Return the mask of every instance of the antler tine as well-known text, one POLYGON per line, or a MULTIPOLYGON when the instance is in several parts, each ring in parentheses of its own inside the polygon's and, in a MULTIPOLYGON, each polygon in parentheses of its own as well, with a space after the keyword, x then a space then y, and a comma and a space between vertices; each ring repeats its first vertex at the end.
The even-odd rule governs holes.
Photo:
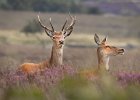
POLYGON ((70 12, 69 15, 70 16, 72 20, 68 28, 66 29, 68 30, 72 28, 73 28, 74 25, 76 20, 76 16, 74 17, 70 15, 70 12))
POLYGON ((72 33, 73 30, 73 27, 76 21, 76 16, 74 17, 70 15, 70 12, 69 15, 72 21, 71 22, 69 26, 64 29, 66 31, 68 31, 64 33, 66 38, 68 36, 72 33))
POLYGON ((74 25, 76 20, 76 16, 74 17, 69 14, 70 18, 71 16, 72 21, 70 25, 71 26, 73 26, 74 25))
POLYGON ((68 21, 67 17, 66 20, 62 28, 62 32, 63 31, 67 23, 67 19, 68 21))
POLYGON ((50 23, 52 30, 52 32, 54 32, 54 28, 51 22, 51 17, 50 19, 50 23))
POLYGON ((52 32, 52 30, 51 30, 41 23, 40 16, 38 14, 38 20, 41 26, 45 29, 52 32))
POLYGON ((46 28, 41 22, 39 15, 37 15, 38 19, 38 20, 40 24, 43 28, 46 28))

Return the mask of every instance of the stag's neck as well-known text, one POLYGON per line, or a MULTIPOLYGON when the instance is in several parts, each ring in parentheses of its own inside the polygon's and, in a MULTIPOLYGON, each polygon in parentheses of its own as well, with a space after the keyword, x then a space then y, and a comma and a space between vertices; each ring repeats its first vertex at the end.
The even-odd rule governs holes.
POLYGON ((60 48, 58 48, 54 46, 53 45, 52 49, 50 61, 49 60, 50 66, 59 66, 63 64, 63 46, 60 48))
POLYGON ((101 69, 105 70, 109 70, 109 56, 106 56, 98 54, 98 69, 100 70, 101 69))

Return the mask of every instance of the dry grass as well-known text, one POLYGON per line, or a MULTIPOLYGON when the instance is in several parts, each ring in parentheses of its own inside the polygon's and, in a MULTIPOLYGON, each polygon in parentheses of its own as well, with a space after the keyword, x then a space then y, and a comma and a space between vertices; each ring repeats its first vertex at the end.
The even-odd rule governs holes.
MULTIPOLYGON (((43 47, 42 46, 38 40, 34 36, 30 36, 28 37, 23 34, 21 34, 17 31, 0 31, 0 40, 1 41, 0 46, 0 66, 2 66, 5 68, 11 67, 13 68, 17 68, 19 64, 23 63, 24 62, 36 62, 34 63, 40 62, 49 58, 50 57, 52 41, 44 34, 45 35, 39 35, 39 38, 41 38, 44 40, 45 44, 45 48, 43 47), (4 40, 1 39, 2 38, 4 38, 4 40)), ((64 63, 67 64, 71 65, 75 67, 84 68, 96 67, 97 65, 96 47, 93 45, 97 45, 94 42, 93 35, 87 34, 89 35, 81 34, 75 34, 73 33, 66 41, 66 45, 64 49, 64 63)), ((121 56, 112 57, 110 62, 111 70, 140 70, 140 64, 139 59, 140 61, 139 44, 134 39, 123 39, 118 41, 118 40, 113 38, 109 38, 108 41, 109 44, 117 46, 121 46, 124 48, 126 48, 125 55, 121 56), (136 48, 128 49, 126 44, 130 43, 133 44, 137 47, 136 48)), ((102 39, 105 36, 101 36, 102 39)))
MULTIPOLYGON (((83 34, 90 33, 88 34, 100 33, 106 35, 118 37, 124 37, 128 36, 125 34, 128 34, 132 36, 134 36, 134 34, 136 34, 140 32, 140 27, 139 29, 140 23, 140 17, 138 16, 98 16, 92 15, 74 14, 77 16, 77 20, 74 31, 77 33, 85 33, 83 34)), ((37 14, 39 13, 29 12, 16 12, 10 11, 6 12, 4 11, 0 11, 0 29, 7 30, 20 30, 27 24, 29 20, 36 19, 37 19, 37 14)), ((56 30, 60 30, 62 25, 67 17, 68 17, 68 14, 49 13, 48 13, 41 13, 40 15, 42 19, 44 19, 45 22, 43 23, 48 23, 47 20, 50 17, 52 17, 52 21, 56 29, 56 30)))
MULTIPOLYGON (((41 42, 37 39, 39 38, 41 40, 45 42, 46 44, 47 45, 51 43, 51 39, 47 36, 46 35, 45 33, 40 33, 36 35, 29 35, 27 36, 23 33, 19 31, 12 30, 8 31, 10 30, 0 30, 0 40, 1 42, 5 42, 15 44, 24 44, 29 45, 27 44, 31 45, 29 44, 35 45, 33 44, 38 44, 41 42), (38 38, 36 38, 37 36, 38 38)), ((92 34, 82 34, 73 32, 70 37, 69 36, 66 40, 66 45, 73 45, 77 46, 76 45, 88 46, 97 45, 94 42, 94 35, 92 34)), ((128 45, 132 45, 136 47, 139 47, 140 45, 139 43, 140 41, 139 39, 131 37, 127 38, 119 38, 119 39, 114 37, 110 37, 108 36, 109 40, 108 38, 108 44, 110 45, 119 46, 123 47, 128 45)), ((99 34, 101 39, 102 39, 106 36, 99 34)))
MULTIPOLYGON (((140 32, 139 23, 140 25, 140 17, 138 16, 105 16, 83 15, 76 14, 77 18, 77 23, 76 23, 74 31, 71 35, 71 36, 66 39, 66 45, 64 51, 64 60, 65 64, 69 64, 74 66, 77 67, 85 67, 83 68, 92 67, 96 67, 97 65, 97 61, 95 45, 93 35, 94 37, 94 33, 100 33, 101 38, 108 34, 108 44, 125 48, 127 50, 126 51, 125 55, 121 56, 113 57, 110 62, 111 68, 113 70, 126 70, 124 69, 133 70, 140 70, 140 62, 139 64, 140 56, 139 49, 140 45, 139 42, 140 42, 139 38, 130 37, 126 37, 125 33, 126 34, 136 33, 140 32)), ((29 35, 31 36, 26 36, 20 32, 22 28, 29 20, 36 19, 36 15, 39 13, 27 12, 17 12, 7 11, 9 12, 0 11, 0 66, 7 67, 12 67, 16 68, 20 64, 24 62, 39 62, 43 60, 45 60, 50 57, 51 47, 52 43, 50 39, 44 34, 46 33, 40 34, 38 34, 38 36, 45 44, 45 48, 43 47, 42 46, 35 36, 29 35)), ((60 30, 61 26, 64 22, 65 16, 69 16, 65 14, 49 13, 41 13, 42 20, 51 17, 56 30, 60 30)), ((45 22, 43 23, 47 23, 49 22, 45 22)))

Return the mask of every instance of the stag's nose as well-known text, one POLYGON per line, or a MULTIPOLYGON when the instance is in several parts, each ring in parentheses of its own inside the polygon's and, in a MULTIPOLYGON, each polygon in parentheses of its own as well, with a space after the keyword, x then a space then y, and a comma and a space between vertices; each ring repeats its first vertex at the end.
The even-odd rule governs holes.
POLYGON ((60 44, 64 44, 64 41, 59 41, 60 44))

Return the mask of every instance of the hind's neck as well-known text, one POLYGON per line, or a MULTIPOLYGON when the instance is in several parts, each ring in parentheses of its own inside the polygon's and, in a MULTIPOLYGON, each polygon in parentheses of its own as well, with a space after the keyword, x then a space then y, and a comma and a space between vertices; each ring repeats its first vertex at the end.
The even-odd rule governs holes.
POLYGON ((103 69, 104 71, 104 69, 109 70, 109 56, 101 55, 103 54, 98 53, 97 57, 98 55, 98 70, 99 70, 103 69))

